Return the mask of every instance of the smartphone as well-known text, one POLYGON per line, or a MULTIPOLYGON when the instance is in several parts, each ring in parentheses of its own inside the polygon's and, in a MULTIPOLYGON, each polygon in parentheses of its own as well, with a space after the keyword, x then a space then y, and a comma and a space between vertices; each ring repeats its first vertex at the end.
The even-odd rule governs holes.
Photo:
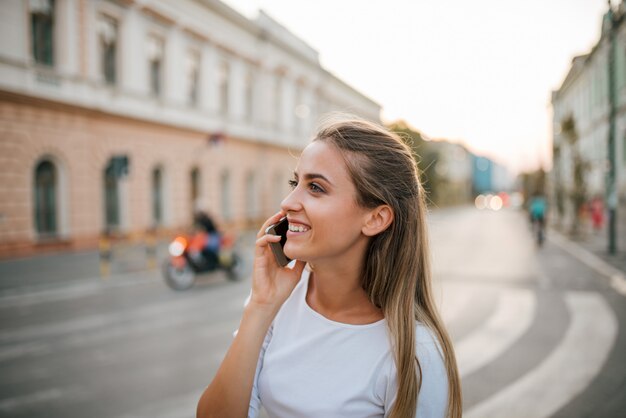
POLYGON ((270 248, 271 248, 277 263, 282 267, 286 266, 291 260, 283 253, 283 248, 287 240, 288 222, 286 217, 282 217, 278 222, 274 224, 269 226, 266 230, 266 234, 279 235, 281 238, 280 242, 269 242, 270 248))

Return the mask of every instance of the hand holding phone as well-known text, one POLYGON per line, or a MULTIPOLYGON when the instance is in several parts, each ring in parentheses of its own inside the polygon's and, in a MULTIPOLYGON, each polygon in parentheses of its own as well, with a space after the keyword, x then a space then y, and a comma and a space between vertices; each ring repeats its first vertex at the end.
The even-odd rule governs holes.
POLYGON ((287 217, 283 217, 276 223, 269 226, 266 230, 266 234, 277 235, 281 237, 280 242, 270 242, 269 244, 278 265, 282 267, 286 266, 291 260, 284 253, 283 248, 287 240, 288 222, 287 217))

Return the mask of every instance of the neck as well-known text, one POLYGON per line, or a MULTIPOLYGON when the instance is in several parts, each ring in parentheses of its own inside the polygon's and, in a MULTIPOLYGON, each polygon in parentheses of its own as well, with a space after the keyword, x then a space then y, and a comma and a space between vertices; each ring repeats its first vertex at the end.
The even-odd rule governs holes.
POLYGON ((383 318, 381 311, 372 304, 362 286, 362 269, 365 253, 363 252, 362 259, 354 262, 347 262, 338 260, 328 261, 320 261, 311 263, 312 270, 306 300, 310 307, 327 318, 339 322, 355 324, 367 324, 383 318))

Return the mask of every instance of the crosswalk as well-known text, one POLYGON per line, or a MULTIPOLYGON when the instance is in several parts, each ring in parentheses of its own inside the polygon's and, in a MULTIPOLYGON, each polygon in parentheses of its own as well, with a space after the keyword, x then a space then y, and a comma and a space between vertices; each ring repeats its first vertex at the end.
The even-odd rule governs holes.
MULTIPOLYGON (((618 329, 618 322, 616 316, 600 294, 594 292, 570 291, 563 294, 568 316, 567 327, 560 341, 549 350, 549 355, 519 376, 510 384, 495 391, 488 397, 466 409, 464 418, 540 418, 549 417, 584 390, 601 370, 610 351, 614 344, 618 329)), ((477 327, 455 342, 455 349, 462 379, 477 373, 508 351, 525 337, 532 326, 543 319, 538 318, 536 290, 529 288, 503 287, 495 292, 495 306, 477 327)), ((468 309, 492 297, 493 288, 454 282, 443 284, 444 302, 442 312, 445 321, 450 325, 462 320, 468 309)), ((185 418, 193 416, 193 408, 202 391, 201 390, 159 403, 123 416, 127 418, 144 416, 185 418)))
MULTIPOLYGON (((602 292, 560 289, 545 296, 546 289, 528 282, 499 283, 452 279, 439 282, 436 293, 443 317, 451 332, 465 393, 476 393, 476 384, 488 387, 466 403, 464 416, 470 418, 539 418, 550 417, 586 390, 599 375, 615 345, 619 330, 618 319, 602 292), (508 364, 525 364, 511 369, 507 379, 493 379, 494 366, 506 368, 508 364), (543 325, 552 338, 544 338, 535 330, 543 325), (528 356, 535 346, 538 352, 528 356)), ((226 338, 236 328, 243 298, 232 296, 245 293, 229 285, 210 293, 192 293, 139 306, 129 312, 111 311, 0 331, 0 366, 16 361, 27 363, 34 359, 47 366, 37 369, 24 368, 23 379, 30 373, 53 374, 52 366, 43 360, 51 353, 84 353, 96 365, 113 368, 121 355, 130 357, 126 361, 140 361, 145 355, 141 346, 102 346, 107 343, 145 337, 149 341, 158 341, 158 348, 168 357, 180 351, 180 346, 189 347, 189 359, 168 363, 154 360, 154 365, 142 374, 158 381, 174 374, 184 360, 188 369, 206 370, 191 390, 129 408, 113 416, 128 418, 141 417, 182 418, 194 416, 196 403, 213 370, 221 361, 225 349, 203 350, 219 338, 226 338), (205 326, 206 316, 209 312, 221 325, 205 326), (173 330, 186 327, 195 331, 187 334, 174 334, 173 330), (223 302, 207 310, 208 299, 223 302), (158 335, 178 335, 174 338, 160 339, 158 335)), ((97 395, 92 388, 67 383, 63 386, 34 388, 31 392, 0 400, 0 416, 51 404, 85 402, 97 395)), ((36 299, 12 295, 0 300, 15 308, 29 309, 36 305, 81 300, 88 294, 98 294, 98 289, 82 287, 60 300, 56 291, 36 293, 36 299)), ((147 279, 134 285, 152 287, 147 279)))
MULTIPOLYGON (((584 390, 601 369, 615 341, 618 329, 618 322, 616 316, 601 295, 595 292, 570 291, 563 294, 569 317, 568 325, 563 338, 550 350, 550 354, 507 386, 495 391, 492 395, 466 410, 464 416, 470 418, 508 417, 541 418, 550 416, 584 390)), ((537 316, 535 290, 516 288, 502 288, 498 293, 496 307, 480 326, 454 343, 460 372, 463 379, 479 371, 520 341, 535 321, 542 321, 537 316)), ((486 298, 480 286, 455 283, 444 283, 443 294, 452 299, 459 299, 460 295, 478 305, 486 298)), ((468 304, 460 304, 464 308, 442 309, 444 319, 450 326, 461 319, 468 304)))

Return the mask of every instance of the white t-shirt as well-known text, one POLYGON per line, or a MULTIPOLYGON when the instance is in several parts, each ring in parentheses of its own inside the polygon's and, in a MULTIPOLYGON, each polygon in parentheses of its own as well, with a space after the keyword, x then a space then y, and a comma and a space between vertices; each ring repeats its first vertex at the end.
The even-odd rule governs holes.
MULTIPOLYGON (((301 418, 345 418, 388 417, 395 398, 397 389, 395 364, 388 337, 386 320, 364 325, 350 325, 329 320, 312 309, 305 301, 310 273, 306 268, 299 283, 281 308, 268 332, 262 347, 255 376, 248 416, 252 418, 257 417, 262 404, 270 417, 301 418)), ((418 324, 416 330, 416 348, 422 374, 422 384, 418 399, 416 417, 421 418, 445 417, 447 405, 447 375, 439 346, 432 334, 424 325, 418 324)))

